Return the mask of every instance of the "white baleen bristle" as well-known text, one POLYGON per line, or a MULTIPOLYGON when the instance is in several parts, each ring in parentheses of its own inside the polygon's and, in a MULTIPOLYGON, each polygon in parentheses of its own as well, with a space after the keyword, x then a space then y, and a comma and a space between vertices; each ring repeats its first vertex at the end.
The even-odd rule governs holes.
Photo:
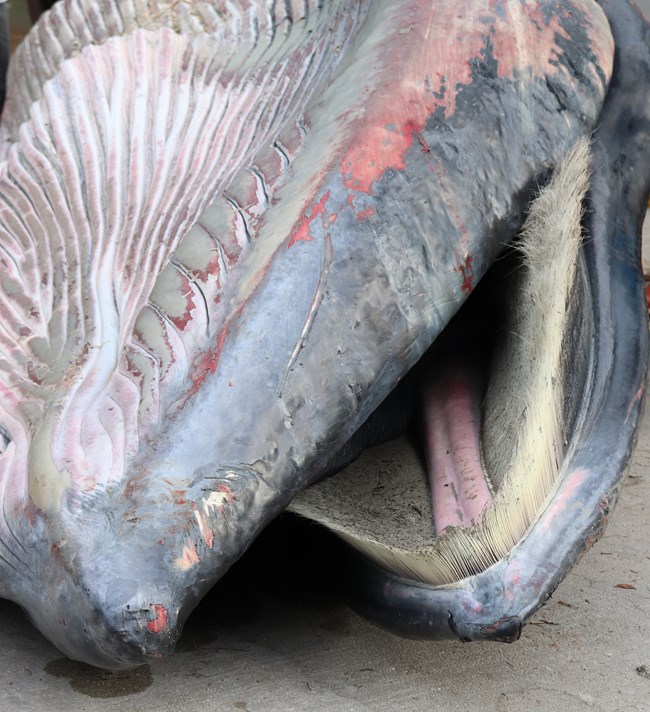
MULTIPOLYGON (((344 471, 336 483, 325 481, 306 491, 295 500, 290 510, 321 523, 336 532, 346 541, 396 575, 434 585, 450 584, 484 570, 501 559, 521 540, 554 490, 564 461, 563 408, 563 341, 569 318, 567 307, 574 280, 581 238, 581 220, 590 171, 590 149, 588 139, 580 139, 567 154, 532 204, 517 244, 525 262, 512 299, 507 338, 491 376, 485 403, 483 432, 490 449, 484 453, 489 478, 498 485, 492 506, 484 513, 481 523, 472 527, 449 527, 437 538, 430 530, 427 538, 418 533, 404 543, 390 530, 392 518, 372 515, 364 522, 363 504, 343 503, 343 514, 337 514, 337 491, 348 489, 344 471)), ((387 496, 401 497, 400 493, 387 491, 387 496)), ((341 498, 355 499, 343 493, 341 498)))

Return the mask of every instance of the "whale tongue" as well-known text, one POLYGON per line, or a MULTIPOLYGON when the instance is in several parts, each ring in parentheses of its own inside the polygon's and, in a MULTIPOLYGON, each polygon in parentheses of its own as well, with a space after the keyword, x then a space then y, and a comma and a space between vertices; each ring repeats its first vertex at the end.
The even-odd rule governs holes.
POLYGON ((481 414, 480 405, 483 394, 477 370, 462 366, 462 355, 456 363, 444 365, 430 376, 423 388, 422 401, 422 427, 424 434, 424 446, 430 481, 434 531, 439 535, 449 526, 469 526, 479 523, 485 510, 491 505, 493 500, 491 488, 484 470, 480 445, 481 414))

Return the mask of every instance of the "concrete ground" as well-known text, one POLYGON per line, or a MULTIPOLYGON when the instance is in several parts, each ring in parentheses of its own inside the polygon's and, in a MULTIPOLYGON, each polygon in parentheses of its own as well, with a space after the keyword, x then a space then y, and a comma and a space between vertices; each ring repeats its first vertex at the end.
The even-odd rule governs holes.
POLYGON ((339 712, 406 710, 500 711, 521 710, 594 710, 629 712, 650 710, 650 417, 646 417, 634 459, 614 517, 602 540, 587 554, 525 630, 521 641, 511 645, 497 644, 425 643, 399 639, 364 622, 312 576, 303 575, 300 568, 304 552, 292 562, 269 566, 269 556, 282 561, 289 555, 281 535, 263 548, 256 561, 266 560, 257 576, 254 563, 235 573, 192 615, 176 655, 161 663, 126 673, 107 673, 68 661, 33 628, 18 607, 0 600, 0 710, 44 712, 99 710, 126 712, 300 711, 339 712))

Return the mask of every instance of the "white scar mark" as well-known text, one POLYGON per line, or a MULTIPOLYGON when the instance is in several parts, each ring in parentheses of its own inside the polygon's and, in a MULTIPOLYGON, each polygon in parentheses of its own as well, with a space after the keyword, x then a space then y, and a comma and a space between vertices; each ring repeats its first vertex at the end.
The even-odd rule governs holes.
POLYGON ((330 235, 326 234, 324 242, 324 250, 322 263, 318 281, 309 311, 299 337, 293 351, 285 368, 278 392, 278 397, 281 397, 288 376, 307 340, 310 331, 314 323, 317 314, 323 300, 329 279, 333 255, 333 249, 330 235))

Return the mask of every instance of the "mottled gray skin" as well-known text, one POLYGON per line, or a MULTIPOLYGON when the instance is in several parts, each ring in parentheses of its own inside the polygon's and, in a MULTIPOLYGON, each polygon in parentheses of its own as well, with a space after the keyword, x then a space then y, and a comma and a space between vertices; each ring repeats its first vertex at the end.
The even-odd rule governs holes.
MULTIPOLYGON (((467 296, 463 289, 440 299, 439 274, 459 268, 458 225, 463 225, 462 252, 472 256, 472 280, 477 281, 521 225, 530 193, 577 138, 597 127, 606 78, 593 87, 590 78, 596 59, 585 42, 583 17, 551 2, 547 19, 557 19, 573 42, 557 37, 557 64, 565 73, 551 81, 500 78, 487 29, 482 55, 472 58, 472 82, 460 89, 453 115, 437 110, 406 153, 404 170, 387 170, 355 208, 375 210, 370 218, 360 223, 347 205, 349 191, 338 170, 324 177, 325 215, 338 214, 326 233, 320 222, 312 223, 312 240, 275 253, 254 293, 241 304, 234 287, 230 297, 233 313, 217 370, 166 427, 153 449, 132 465, 128 483, 79 502, 68 497, 60 513, 43 518, 35 509, 11 524, 17 545, 2 550, 2 594, 24 606, 39 629, 69 657, 107 668, 128 667, 170 653, 193 606, 298 492, 322 475, 346 443, 430 345, 467 296), (214 547, 200 546, 192 506, 220 487, 228 487, 232 500, 208 521, 215 534, 214 547), (184 571, 175 564, 190 535, 194 538, 199 562, 184 571), (422 156, 425 149, 445 178, 446 192, 440 190, 422 156), (315 302, 319 314, 304 340, 305 320, 315 302), (167 611, 164 629, 156 629, 159 609, 167 611), (182 498, 170 500, 171 489, 184 492, 182 498)), ((453 604, 456 630, 475 629, 475 612, 464 607, 468 592, 443 592, 436 611, 453 604)), ((517 622, 527 618, 549 589, 530 584, 537 593, 512 615, 517 622)), ((417 627, 429 602, 416 597, 405 604, 399 593, 397 604, 411 611, 417 627)), ((497 601, 503 584, 492 568, 481 590, 497 601)), ((488 614, 481 630, 495 625, 494 637, 502 637, 498 620, 488 614)), ((580 546, 573 544, 560 564, 563 572, 580 546)), ((386 622, 395 614, 389 599, 387 613, 372 614, 386 622)), ((315 100, 306 111, 305 125, 320 107, 315 100)), ((557 541, 544 541, 541 551, 556 548, 557 541)), ((279 197, 292 193, 289 181, 279 197)), ((319 98, 328 102, 327 86, 319 98)), ((532 537, 521 546, 534 548, 532 537)), ((549 571, 550 587, 558 577, 549 571)))

